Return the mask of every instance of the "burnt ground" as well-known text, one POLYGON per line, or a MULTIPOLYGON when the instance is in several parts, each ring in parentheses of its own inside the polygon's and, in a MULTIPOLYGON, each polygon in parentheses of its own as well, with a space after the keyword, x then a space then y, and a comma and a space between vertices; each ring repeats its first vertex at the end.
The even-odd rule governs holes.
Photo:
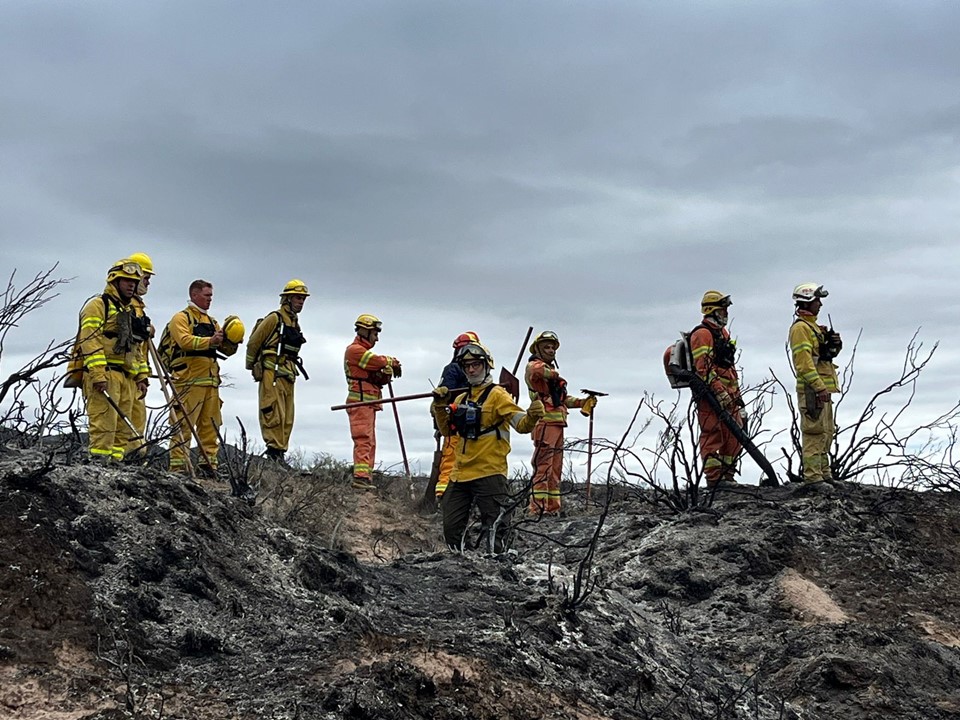
POLYGON ((40 454, 5 450, 0 462, 0 718, 73 720, 100 718, 429 718, 698 719, 960 718, 960 500, 955 496, 846 484, 827 494, 801 488, 743 489, 720 496, 711 511, 669 516, 634 496, 612 504, 587 575, 581 562, 601 511, 522 524, 508 556, 454 555, 441 547, 438 517, 417 515, 401 482, 388 483, 381 495, 356 494, 340 476, 265 477, 261 501, 253 507, 230 497, 226 485, 202 485, 149 469, 102 470, 87 466, 49 466, 40 454))

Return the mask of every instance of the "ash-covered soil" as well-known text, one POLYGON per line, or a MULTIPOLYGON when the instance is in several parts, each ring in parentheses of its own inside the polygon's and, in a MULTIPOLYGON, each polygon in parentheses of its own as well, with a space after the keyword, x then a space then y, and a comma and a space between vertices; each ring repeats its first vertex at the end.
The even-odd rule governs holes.
POLYGON ((439 517, 419 517, 399 481, 377 496, 355 493, 343 478, 281 477, 254 507, 230 497, 227 485, 201 485, 152 470, 47 465, 41 454, 5 450, 0 462, 0 717, 21 719, 166 718, 530 719, 795 719, 960 718, 960 503, 957 496, 845 485, 825 494, 802 488, 742 489, 720 496, 709 511, 670 516, 636 497, 612 503, 590 564, 583 564, 601 509, 521 525, 510 555, 452 554, 440 545, 439 517))

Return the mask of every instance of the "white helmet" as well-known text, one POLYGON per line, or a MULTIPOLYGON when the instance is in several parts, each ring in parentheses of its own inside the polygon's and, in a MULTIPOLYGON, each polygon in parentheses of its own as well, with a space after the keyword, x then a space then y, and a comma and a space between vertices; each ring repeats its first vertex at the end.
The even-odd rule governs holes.
POLYGON ((815 283, 802 283, 794 288, 792 295, 792 299, 796 302, 811 302, 817 299, 827 297, 829 293, 822 286, 815 283))

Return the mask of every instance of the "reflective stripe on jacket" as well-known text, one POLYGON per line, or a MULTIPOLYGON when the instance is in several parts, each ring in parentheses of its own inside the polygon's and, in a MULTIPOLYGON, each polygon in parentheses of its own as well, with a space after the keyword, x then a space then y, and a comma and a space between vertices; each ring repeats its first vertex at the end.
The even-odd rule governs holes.
MULTIPOLYGON (((506 475, 508 471, 507 457, 511 449, 510 436, 511 427, 521 432, 530 432, 532 425, 527 429, 519 424, 526 416, 525 411, 518 406, 507 391, 499 386, 494 386, 481 407, 481 427, 490 430, 471 440, 465 440, 451 433, 449 416, 444 405, 435 403, 432 407, 435 421, 442 435, 450 437, 457 450, 455 465, 450 477, 450 482, 465 482, 492 475, 506 475)), ((477 401, 491 383, 474 387, 457 397, 456 403, 463 403, 469 394, 469 400, 477 401)))
POLYGON ((824 390, 834 393, 840 392, 836 366, 829 360, 820 360, 820 347, 825 339, 817 322, 817 317, 806 311, 797 310, 797 319, 790 328, 789 339, 792 361, 797 380, 796 388, 798 392, 804 392, 807 386, 818 392, 824 390))
MULTIPOLYGON (((140 356, 141 354, 140 363, 137 372, 137 380, 148 377, 151 373, 151 367, 149 363, 149 355, 144 344, 141 349, 140 356)), ((134 295, 130 302, 131 309, 136 317, 146 317, 146 307, 142 297, 138 295, 134 295)), ((151 323, 150 336, 152 338, 154 334, 153 327, 151 323)))
POLYGON ((568 408, 577 408, 583 406, 580 398, 569 397, 566 390, 566 382, 556 368, 539 358, 534 357, 527 364, 525 371, 525 380, 531 400, 539 399, 544 403, 545 414, 540 423, 567 425, 568 408), (555 387, 560 398, 560 403, 554 404, 554 393, 551 393, 551 383, 555 387))
POLYGON ((382 398, 382 388, 386 383, 382 374, 383 369, 393 365, 395 361, 393 357, 385 355, 379 355, 372 352, 373 345, 363 338, 356 336, 351 344, 346 348, 344 358, 344 369, 348 386, 347 403, 375 400, 382 398))
POLYGON ((105 381, 108 367, 124 371, 128 376, 138 379, 138 371, 142 364, 143 344, 139 344, 129 352, 121 353, 114 352, 118 330, 118 314, 131 311, 130 305, 123 305, 114 284, 107 283, 103 295, 108 296, 113 302, 105 302, 102 295, 90 298, 84 305, 80 314, 80 324, 77 338, 84 369, 94 383, 105 381))
POLYGON ((265 370, 274 370, 277 376, 293 381, 300 373, 296 362, 289 354, 285 353, 278 358, 278 352, 280 348, 280 327, 281 321, 286 328, 300 329, 297 315, 289 311, 285 303, 280 308, 263 318, 248 340, 246 359, 247 365, 251 367, 259 360, 265 370))
POLYGON ((199 324, 212 324, 214 332, 220 330, 220 326, 215 319, 195 306, 191 304, 173 317, 168 324, 171 339, 178 350, 189 355, 174 356, 171 367, 174 381, 183 385, 220 386, 219 364, 216 355, 217 351, 228 356, 236 353, 238 346, 224 339, 222 344, 215 348, 211 346, 211 337, 194 334, 199 324))
POLYGON ((705 317, 702 322, 705 327, 698 327, 690 334, 690 347, 696 373, 708 384, 714 393, 725 392, 735 399, 740 397, 739 379, 735 364, 728 367, 720 367, 716 362, 714 332, 726 341, 730 340, 729 331, 715 323, 711 318, 705 317))

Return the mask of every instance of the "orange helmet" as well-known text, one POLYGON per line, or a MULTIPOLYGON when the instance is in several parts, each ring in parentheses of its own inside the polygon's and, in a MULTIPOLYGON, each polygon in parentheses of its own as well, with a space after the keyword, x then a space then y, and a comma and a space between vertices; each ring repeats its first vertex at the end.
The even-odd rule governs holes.
POLYGON ((476 344, 480 342, 477 334, 471 331, 467 331, 459 335, 453 342, 452 347, 455 349, 459 349, 467 345, 472 343, 476 344))

